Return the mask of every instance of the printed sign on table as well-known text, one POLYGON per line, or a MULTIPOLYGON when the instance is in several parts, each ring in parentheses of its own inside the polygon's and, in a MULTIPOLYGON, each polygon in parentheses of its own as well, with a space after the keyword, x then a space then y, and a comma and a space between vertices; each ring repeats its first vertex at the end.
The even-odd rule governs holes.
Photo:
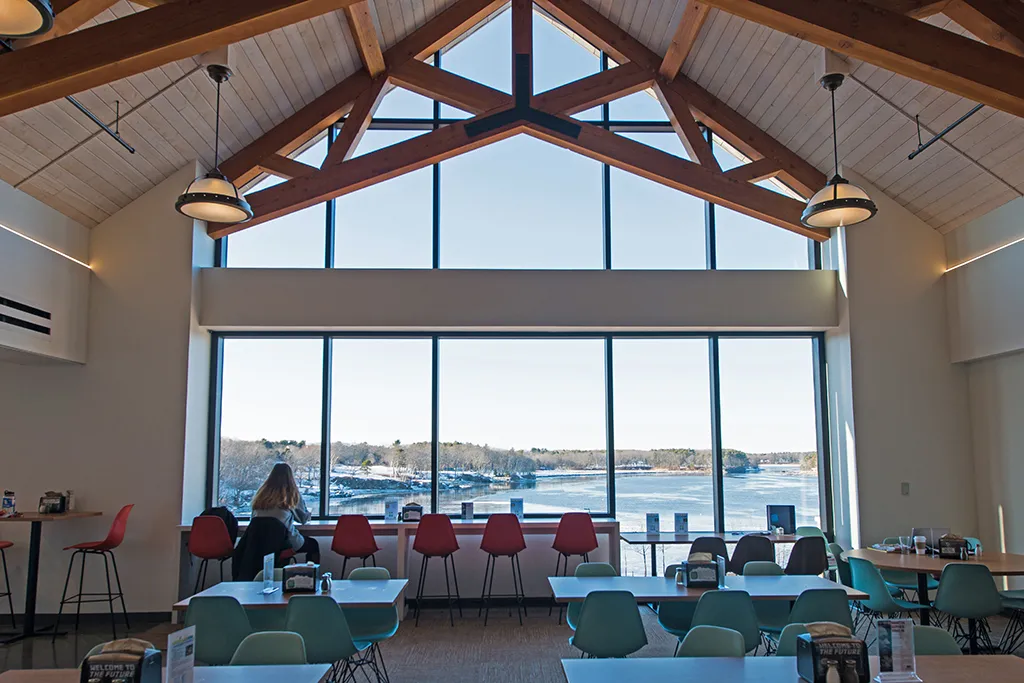
POLYGON ((883 683, 921 681, 916 674, 916 666, 913 637, 913 621, 909 619, 881 619, 876 622, 879 659, 879 673, 875 680, 883 683))
POLYGON ((269 553, 263 557, 263 588, 262 593, 269 594, 277 591, 279 587, 275 585, 274 576, 275 553, 269 553))
POLYGON ((674 516, 674 530, 676 534, 688 534, 688 513, 684 512, 676 512, 674 516))
POLYGON ((655 534, 660 533, 660 513, 646 513, 646 532, 649 534, 655 534))
POLYGON ((195 639, 196 627, 192 626, 172 633, 168 636, 167 647, 167 683, 193 683, 195 659, 195 639))

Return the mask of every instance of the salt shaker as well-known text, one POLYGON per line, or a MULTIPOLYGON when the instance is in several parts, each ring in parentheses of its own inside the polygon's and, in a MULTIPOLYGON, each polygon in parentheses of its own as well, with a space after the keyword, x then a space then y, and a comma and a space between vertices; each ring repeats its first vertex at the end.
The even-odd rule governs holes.
POLYGON ((330 572, 326 572, 321 575, 320 584, 320 591, 328 594, 331 590, 332 584, 332 575, 330 572))

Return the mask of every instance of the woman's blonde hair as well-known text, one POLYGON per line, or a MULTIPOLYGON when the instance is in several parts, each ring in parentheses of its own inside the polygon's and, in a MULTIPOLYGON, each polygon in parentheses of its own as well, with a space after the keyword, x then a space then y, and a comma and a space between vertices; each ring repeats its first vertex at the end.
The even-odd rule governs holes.
POLYGON ((257 510, 282 509, 290 510, 294 509, 299 505, 300 495, 290 466, 286 463, 276 463, 272 469, 267 479, 257 492, 252 501, 252 509, 257 510))

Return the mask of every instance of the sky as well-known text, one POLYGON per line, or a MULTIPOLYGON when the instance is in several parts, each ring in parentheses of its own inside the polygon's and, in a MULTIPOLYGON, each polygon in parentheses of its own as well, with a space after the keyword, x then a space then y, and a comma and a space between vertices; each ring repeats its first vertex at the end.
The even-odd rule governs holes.
MULTIPOLYGON (((441 163, 440 265, 444 268, 604 268, 601 164, 527 136, 517 136, 441 163)), ((440 438, 508 448, 606 448, 604 343, 593 339, 442 339, 439 350, 440 438)), ((811 340, 805 339, 722 339, 720 352, 723 446, 753 452, 816 450, 811 340)), ((707 340, 700 339, 624 339, 613 342, 616 448, 711 447, 707 340)), ((333 341, 331 440, 378 443, 424 441, 430 438, 431 351, 429 339, 339 340, 333 341)), ((222 437, 320 441, 323 341, 230 339, 225 341, 222 437)), ((431 268, 432 255, 432 168, 426 168, 337 199, 334 266, 350 268, 431 268)), ((634 269, 705 269, 704 202, 617 169, 611 169, 611 267, 634 269)), ((322 204, 231 236, 228 245, 229 267, 324 267, 326 209, 322 204)), ((807 268, 807 239, 716 206, 718 268, 807 268)), ((441 67, 508 92, 511 85, 510 21, 507 11, 444 54, 441 67)), ((541 92, 599 71, 599 59, 535 13, 534 20, 534 92, 541 92)), ((661 106, 648 93, 638 93, 610 104, 612 120, 667 120, 661 106)), ((432 105, 426 98, 396 89, 382 102, 377 117, 430 116, 432 105)), ((370 130, 355 153, 364 154, 421 134, 417 132, 370 130)), ((633 139, 686 159, 676 134, 666 133, 627 134, 633 139)), ((317 166, 327 153, 324 140, 298 158, 317 166)), ((724 169, 743 163, 716 145, 715 154, 724 169)), ((444 105, 441 116, 467 116, 444 105)))

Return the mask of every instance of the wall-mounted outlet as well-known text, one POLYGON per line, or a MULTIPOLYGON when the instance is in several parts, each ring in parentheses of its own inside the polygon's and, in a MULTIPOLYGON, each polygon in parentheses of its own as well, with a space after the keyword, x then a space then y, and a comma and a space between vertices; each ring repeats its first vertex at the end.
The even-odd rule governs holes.
POLYGON ((901 494, 905 496, 910 495, 910 482, 901 482, 901 494))

